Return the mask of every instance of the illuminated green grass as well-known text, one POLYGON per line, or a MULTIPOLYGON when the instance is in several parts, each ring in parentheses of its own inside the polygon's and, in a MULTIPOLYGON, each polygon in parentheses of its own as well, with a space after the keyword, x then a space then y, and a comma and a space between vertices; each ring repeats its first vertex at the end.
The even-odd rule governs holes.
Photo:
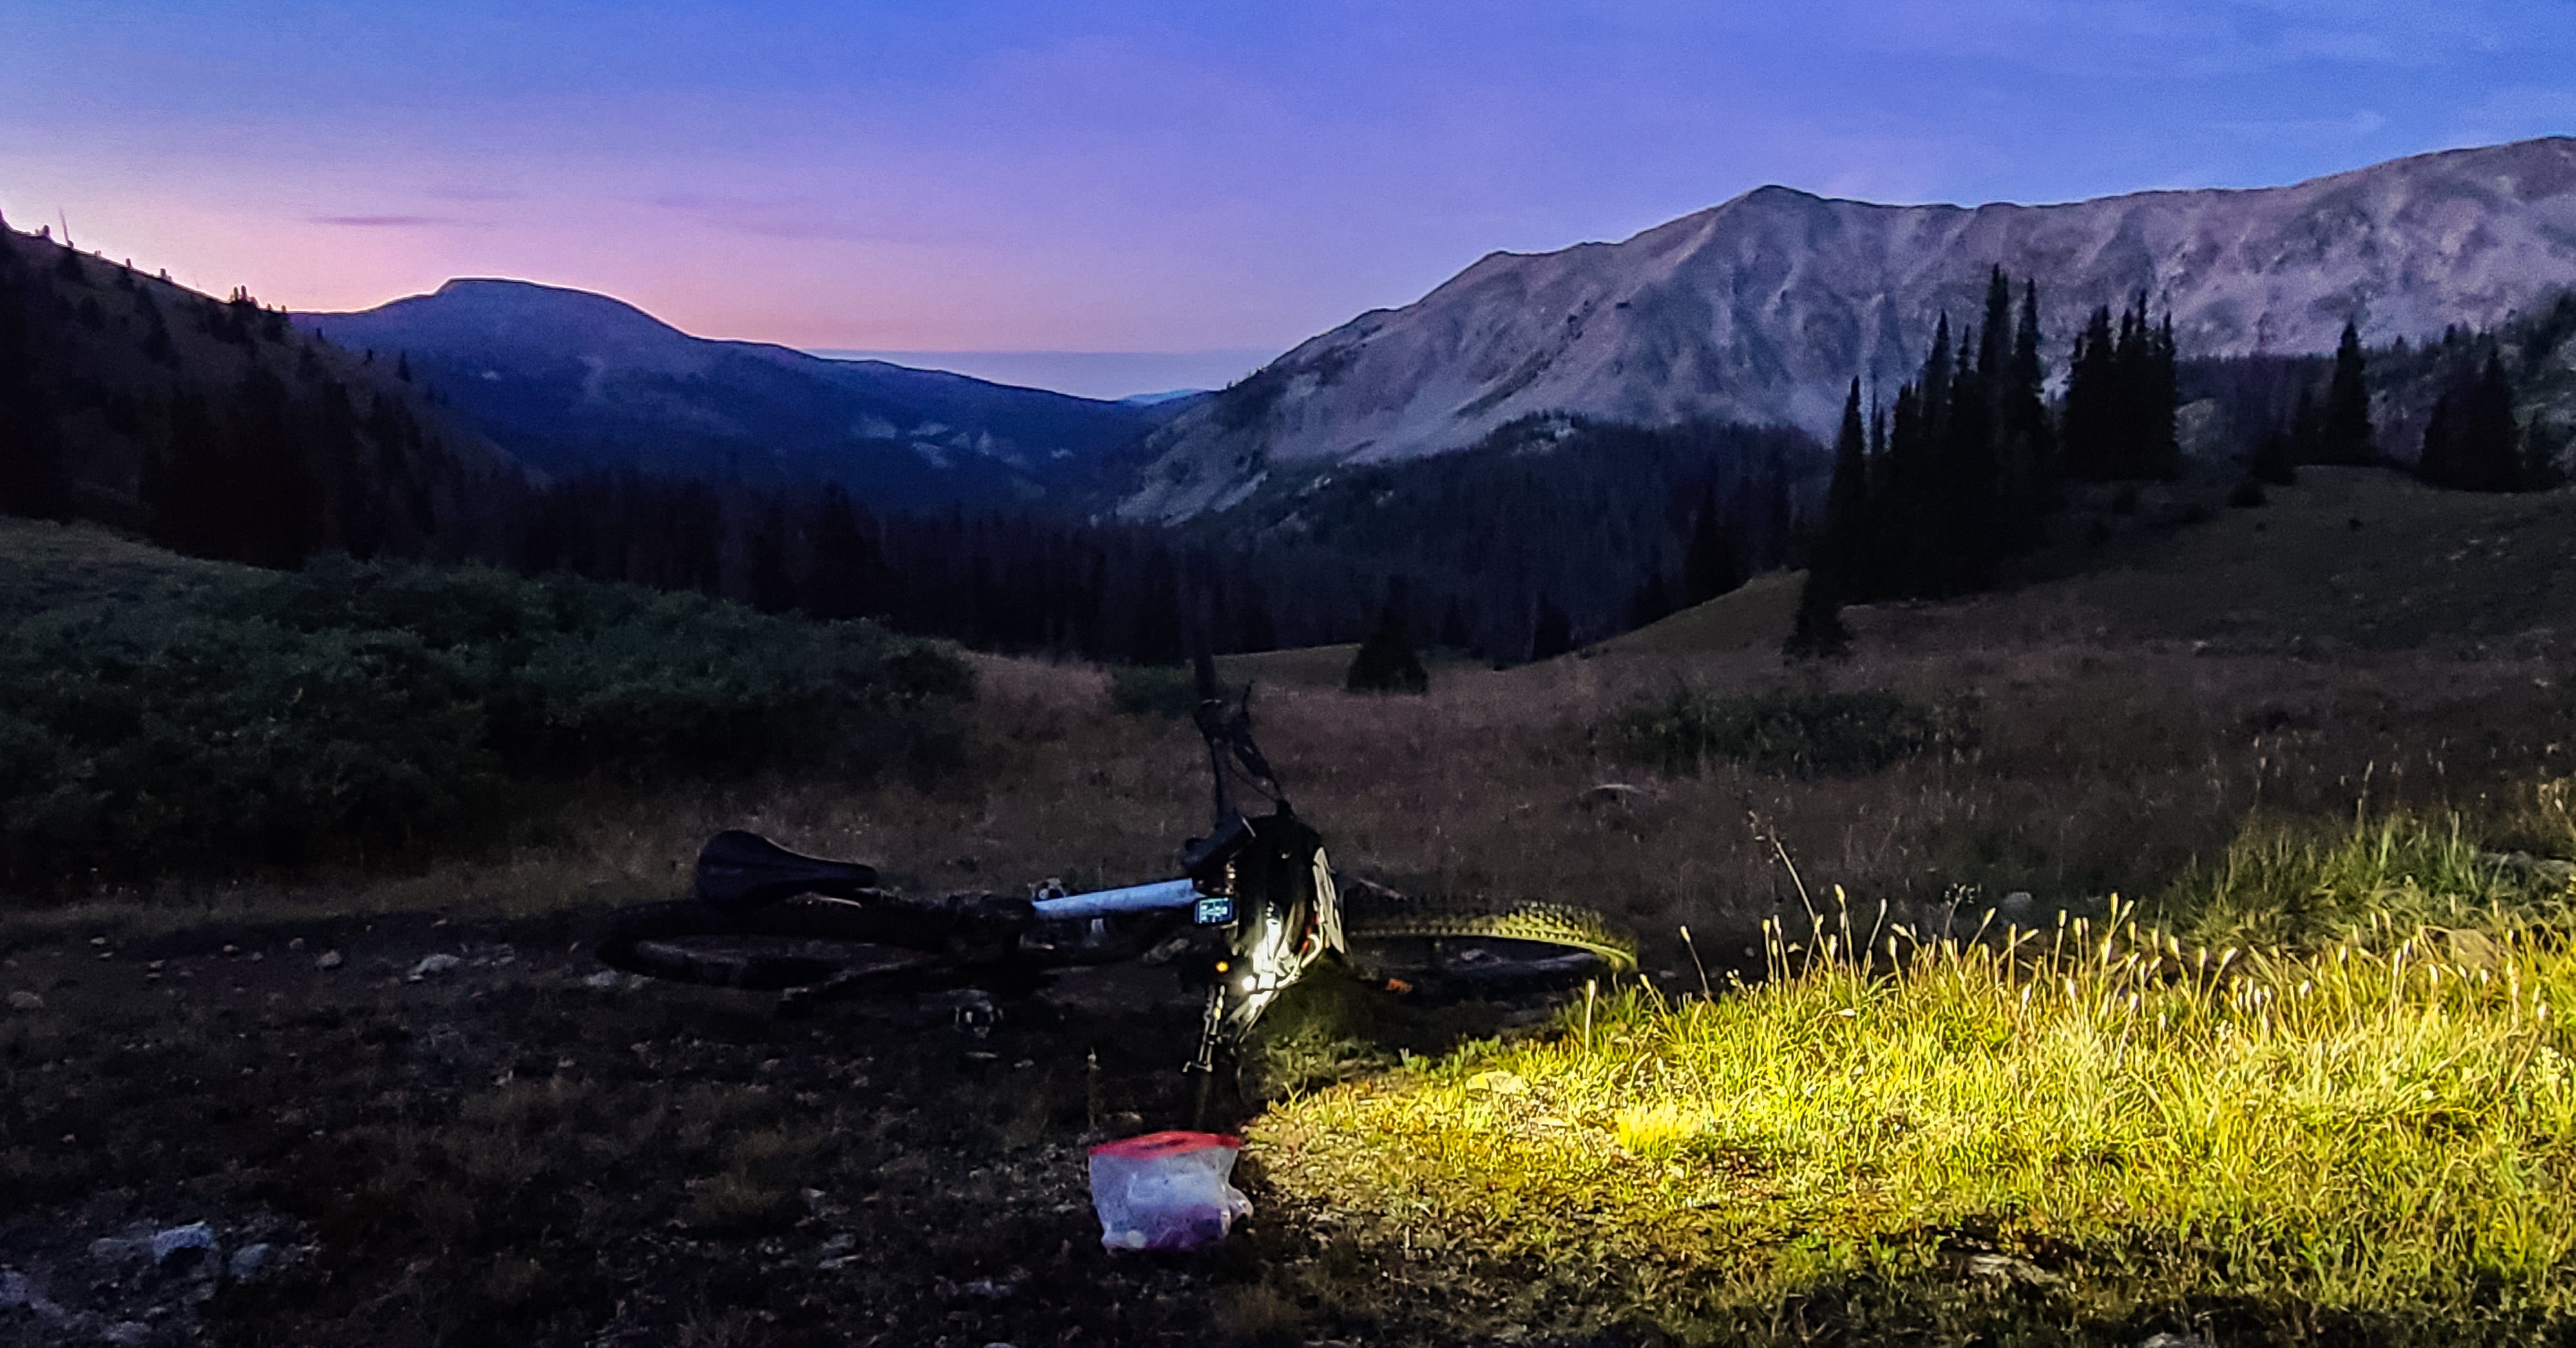
POLYGON ((1610 1322, 1641 1322, 1689 1336, 1751 1337, 1821 1289, 1872 1288, 1904 1314, 1968 1324, 2005 1306, 2024 1323, 2129 1328, 2206 1318, 2214 1305, 2278 1327, 2338 1316, 2398 1337, 2516 1336, 2576 1309, 2576 1089, 2562 1017, 2576 1005, 2576 962, 2551 932, 2494 909, 2475 939, 2372 920, 2314 954, 2209 953, 2140 930, 2133 915, 1997 940, 1917 942, 1900 930, 1775 949, 1775 979, 1678 1004, 1634 991, 1576 1007, 1552 1039, 1475 1047, 1437 1064, 1291 1101, 1255 1131, 1273 1185, 1379 1239, 1572 1295, 1610 1322))

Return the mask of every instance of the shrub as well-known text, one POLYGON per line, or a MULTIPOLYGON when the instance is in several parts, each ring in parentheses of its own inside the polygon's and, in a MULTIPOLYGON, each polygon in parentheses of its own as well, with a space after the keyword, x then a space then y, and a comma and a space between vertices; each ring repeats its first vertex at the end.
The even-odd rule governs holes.
POLYGON ((1696 774, 1709 758, 1735 760, 1762 771, 1780 773, 1864 773, 1925 753, 1962 751, 1975 745, 1976 729, 1962 706, 1922 706, 1885 690, 1842 693, 1781 691, 1755 696, 1722 697, 1680 687, 1664 697, 1645 701, 1610 719, 1603 734, 1612 755, 1672 773, 1696 774))
POLYGON ((374 856, 452 839, 502 806, 512 785, 587 776, 734 773, 788 760, 865 753, 868 768, 939 732, 945 708, 972 694, 971 673, 955 656, 863 623, 812 623, 768 617, 715 600, 570 579, 525 580, 490 570, 337 563, 286 576, 242 579, 189 603, 172 598, 55 608, 0 627, 0 879, 24 890, 374 856))
POLYGON ((1176 718, 1192 714, 1199 701, 1193 674, 1185 668, 1166 666, 1121 666, 1110 669, 1108 691, 1112 707, 1122 714, 1176 718))

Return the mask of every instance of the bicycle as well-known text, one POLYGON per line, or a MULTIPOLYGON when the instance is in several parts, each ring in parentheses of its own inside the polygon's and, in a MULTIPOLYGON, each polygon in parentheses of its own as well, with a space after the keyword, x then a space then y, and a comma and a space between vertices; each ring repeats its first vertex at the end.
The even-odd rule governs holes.
POLYGON ((1636 945, 1589 909, 1541 902, 1461 905, 1420 901, 1331 868, 1319 832, 1296 815, 1251 733, 1249 685, 1232 697, 1220 690, 1211 658, 1195 660, 1199 700, 1192 717, 1205 742, 1214 786, 1211 831, 1181 848, 1180 877, 1076 894, 1051 881, 1020 897, 978 891, 917 899, 883 888, 873 866, 801 855, 746 830, 720 832, 700 851, 691 898, 630 906, 613 914, 595 952, 611 968, 672 981, 779 993, 787 1013, 839 998, 974 988, 1008 997, 1033 992, 1057 969, 1173 953, 1184 984, 1206 994, 1198 1047, 1186 1070, 1213 1074, 1218 1057, 1238 1047, 1270 1006, 1322 959, 1339 957, 1388 987, 1474 991, 1561 985, 1636 967, 1636 945), (1235 804, 1238 789, 1260 798, 1267 810, 1249 814, 1235 804))

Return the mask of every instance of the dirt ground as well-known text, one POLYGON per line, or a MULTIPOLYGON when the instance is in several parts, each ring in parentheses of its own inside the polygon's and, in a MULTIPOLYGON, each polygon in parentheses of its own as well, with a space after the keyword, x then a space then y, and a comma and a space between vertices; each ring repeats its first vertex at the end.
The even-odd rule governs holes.
MULTIPOLYGON (((586 951, 591 912, 524 922, 450 921, 431 915, 215 927, 159 936, 17 935, 0 949, 0 985, 21 996, 0 1023, 0 1258, 37 1304, 0 1308, 0 1344, 1107 1344, 1386 1341, 1400 1326, 1298 1301, 1326 1275, 1404 1286, 1324 1247, 1273 1205, 1253 1161, 1238 1173, 1256 1214, 1221 1250, 1182 1257, 1106 1253, 1087 1197, 1086 1142, 1194 1121, 1195 1089, 1180 1073, 1197 1017, 1168 969, 1129 968, 1070 976, 979 1030, 940 997, 839 1005, 780 1019, 769 996, 661 986, 603 972, 586 951), (158 1266, 131 1241, 202 1221, 217 1239, 210 1255, 158 1266), (232 1257, 253 1242, 269 1247, 264 1268, 236 1277, 232 1257), (412 975, 439 953, 456 965, 412 975)), ((1380 1036, 1430 1049, 1543 1011, 1527 1004, 1440 1007, 1380 1036)), ((1217 1091, 1208 1123, 1221 1128, 1245 1112, 1234 1081, 1217 1091)))

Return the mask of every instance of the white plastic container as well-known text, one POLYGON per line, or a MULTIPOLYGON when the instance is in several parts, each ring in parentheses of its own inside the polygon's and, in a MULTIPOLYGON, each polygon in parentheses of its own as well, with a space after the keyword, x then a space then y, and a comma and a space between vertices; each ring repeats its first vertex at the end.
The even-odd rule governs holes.
POLYGON ((1112 1250, 1188 1250, 1219 1242, 1229 1232, 1232 1222, 1251 1213, 1251 1202, 1228 1182, 1243 1141, 1237 1136, 1166 1130, 1096 1146, 1089 1153, 1090 1182, 1095 1208, 1103 1226, 1103 1245, 1112 1250))

